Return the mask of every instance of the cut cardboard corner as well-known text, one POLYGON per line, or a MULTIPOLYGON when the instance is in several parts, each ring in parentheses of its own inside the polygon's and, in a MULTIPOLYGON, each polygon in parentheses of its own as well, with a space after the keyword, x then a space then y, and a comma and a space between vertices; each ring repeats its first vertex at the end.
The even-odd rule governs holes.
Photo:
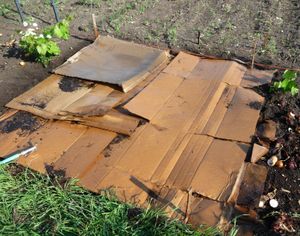
POLYGON ((254 163, 256 163, 258 161, 265 155, 269 152, 269 149, 263 146, 259 145, 255 143, 253 146, 251 158, 251 162, 254 163))
POLYGON ((241 84, 242 87, 248 88, 252 88, 263 85, 271 83, 273 77, 275 72, 274 70, 269 71, 253 69, 248 69, 243 78, 241 84))

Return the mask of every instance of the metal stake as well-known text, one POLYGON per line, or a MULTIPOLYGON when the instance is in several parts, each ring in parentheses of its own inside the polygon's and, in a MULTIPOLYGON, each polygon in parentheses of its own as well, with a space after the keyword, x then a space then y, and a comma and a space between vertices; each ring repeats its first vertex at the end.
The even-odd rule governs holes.
POLYGON ((17 8, 19 14, 22 22, 24 22, 24 16, 22 10, 20 6, 20 1, 19 0, 15 0, 15 4, 17 8))
POLYGON ((56 21, 59 22, 60 20, 58 14, 57 7, 56 9, 55 1, 53 0, 51 0, 51 5, 53 9, 55 16, 56 21))

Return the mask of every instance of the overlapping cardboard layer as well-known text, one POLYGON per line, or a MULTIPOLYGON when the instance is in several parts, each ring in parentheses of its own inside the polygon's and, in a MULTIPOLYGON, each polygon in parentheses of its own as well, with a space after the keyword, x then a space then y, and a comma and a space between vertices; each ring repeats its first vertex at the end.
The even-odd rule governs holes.
MULTIPOLYGON (((3 139, 3 149, 12 151, 18 145, 10 142, 18 136, 18 144, 24 144, 31 140, 41 146, 40 152, 47 152, 47 147, 62 132, 68 134, 65 140, 49 149, 51 153, 44 156, 32 154, 27 158, 22 158, 19 162, 42 172, 44 163, 52 163, 56 169, 65 169, 68 176, 79 178, 80 185, 95 192, 112 188, 120 199, 144 205, 151 199, 165 206, 170 215, 194 224, 216 224, 231 211, 229 205, 238 198, 243 203, 243 195, 238 192, 240 185, 251 185, 249 179, 256 167, 252 166, 245 168, 244 162, 250 146, 251 137, 254 132, 260 108, 263 98, 250 89, 256 82, 252 77, 251 84, 245 82, 249 75, 244 67, 234 62, 202 59, 181 52, 163 72, 144 89, 136 87, 124 97, 118 100, 118 104, 125 102, 124 109, 149 121, 139 126, 129 138, 107 131, 64 122, 48 122, 37 131, 27 136, 19 136, 15 133, 0 135, 0 143, 3 139), (45 143, 38 143, 40 137, 45 143)), ((25 106, 20 102, 36 96, 35 90, 22 98, 12 102, 24 110, 24 107, 30 107, 30 112, 38 110, 36 106, 25 106)), ((264 180, 266 171, 260 168, 260 178, 255 182, 254 186, 261 186, 264 180)), ((77 104, 87 104, 91 94, 87 98, 76 100, 71 110, 75 112, 77 104)), ((99 122, 97 116, 83 116, 86 122, 99 122)), ((57 114, 62 111, 62 107, 50 111, 57 114)), ((109 110, 102 118, 117 111, 109 110)), ((118 123, 118 130, 124 129, 122 123, 118 123)), ((262 84, 269 79, 257 82, 262 84)), ((99 97, 98 89, 95 96, 99 97)), ((255 71, 258 77, 260 71, 255 71)), ((98 106, 102 105, 102 99, 98 106)))
MULTIPOLYGON (((60 164, 65 160, 63 168, 64 169, 68 168, 67 172, 72 174, 74 177, 88 166, 91 161, 115 138, 116 133, 107 131, 101 129, 84 126, 67 122, 57 121, 55 122, 42 119, 36 117, 37 121, 40 125, 36 130, 23 132, 21 128, 9 133, 1 133, 0 140, 1 145, 0 150, 0 156, 3 157, 17 150, 25 148, 31 145, 36 145, 38 150, 26 157, 21 157, 17 162, 23 165, 27 166, 37 171, 44 173, 45 171, 45 165, 51 165, 58 160, 60 164), (69 169, 69 163, 75 164, 72 169, 69 169), (77 169, 74 171, 75 165, 77 169)), ((2 122, 8 122, 14 120, 17 113, 10 116, 2 122)))
MULTIPOLYGON (((191 61, 199 61, 189 72, 186 66, 193 63, 184 62, 185 71, 182 75, 177 71, 172 72, 170 67, 177 68, 174 63, 182 63, 175 59, 156 80, 128 103, 125 108, 134 113, 151 121, 139 130, 129 139, 119 145, 116 151, 112 150, 108 161, 100 155, 98 161, 82 179, 82 183, 95 191, 115 185, 119 189, 125 189, 128 185, 133 187, 132 176, 138 179, 140 183, 179 189, 184 192, 192 191, 206 198, 220 202, 228 201, 236 184, 241 171, 244 171, 243 164, 250 146, 251 138, 254 131, 259 113, 257 106, 263 102, 263 98, 251 90, 243 88, 239 86, 244 77, 245 69, 236 63, 225 61, 215 61, 199 59, 181 53, 178 57, 187 59, 191 57, 191 61), (112 177, 119 172, 123 174, 122 183, 112 177), (161 99, 156 98, 159 94, 161 99)), ((212 214, 207 218, 212 219, 212 214)), ((212 204, 218 206, 217 202, 212 204)))
POLYGON ((164 61, 167 60, 167 56, 166 52, 156 49, 124 41, 119 40, 109 37, 98 37, 94 43, 84 48, 70 58, 69 58, 67 62, 54 70, 55 73, 68 76, 75 77, 98 82, 103 82, 120 85, 125 93, 135 87, 140 82, 146 78, 154 69, 164 61))
POLYGON ((109 86, 97 83, 86 82, 81 80, 57 75, 52 75, 28 91, 9 102, 6 106, 10 108, 26 111, 44 118, 49 119, 65 120, 78 122, 85 125, 104 129, 124 134, 129 135, 134 131, 138 124, 139 120, 134 117, 123 114, 111 108, 125 102, 133 97, 152 81, 167 65, 169 61, 165 61, 154 70, 148 77, 129 92, 124 93, 109 86))

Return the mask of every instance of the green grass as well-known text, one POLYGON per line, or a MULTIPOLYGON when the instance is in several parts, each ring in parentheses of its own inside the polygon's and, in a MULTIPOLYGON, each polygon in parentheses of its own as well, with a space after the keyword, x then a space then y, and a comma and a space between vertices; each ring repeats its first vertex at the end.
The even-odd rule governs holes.
POLYGON ((211 228, 205 229, 201 227, 202 231, 196 231, 176 220, 169 219, 159 210, 150 209, 142 210, 138 210, 139 214, 136 216, 129 216, 128 212, 134 212, 136 208, 129 204, 120 203, 115 198, 101 195, 97 195, 87 191, 76 185, 74 180, 69 181, 61 185, 61 180, 59 177, 47 176, 42 175, 29 170, 15 171, 18 167, 14 165, 4 167, 0 166, 0 235, 152 235, 220 235, 217 229, 211 228))

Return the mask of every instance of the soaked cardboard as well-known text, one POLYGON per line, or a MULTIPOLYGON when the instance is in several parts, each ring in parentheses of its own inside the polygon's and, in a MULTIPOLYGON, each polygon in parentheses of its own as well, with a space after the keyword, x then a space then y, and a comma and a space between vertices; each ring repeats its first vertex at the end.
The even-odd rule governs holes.
POLYGON ((150 74, 151 74, 154 69, 162 63, 167 60, 167 52, 133 43, 120 40, 110 37, 98 37, 94 43, 84 48, 68 59, 65 63, 54 70, 54 73, 93 81, 119 85, 124 90, 122 91, 127 92, 133 88, 150 74))

